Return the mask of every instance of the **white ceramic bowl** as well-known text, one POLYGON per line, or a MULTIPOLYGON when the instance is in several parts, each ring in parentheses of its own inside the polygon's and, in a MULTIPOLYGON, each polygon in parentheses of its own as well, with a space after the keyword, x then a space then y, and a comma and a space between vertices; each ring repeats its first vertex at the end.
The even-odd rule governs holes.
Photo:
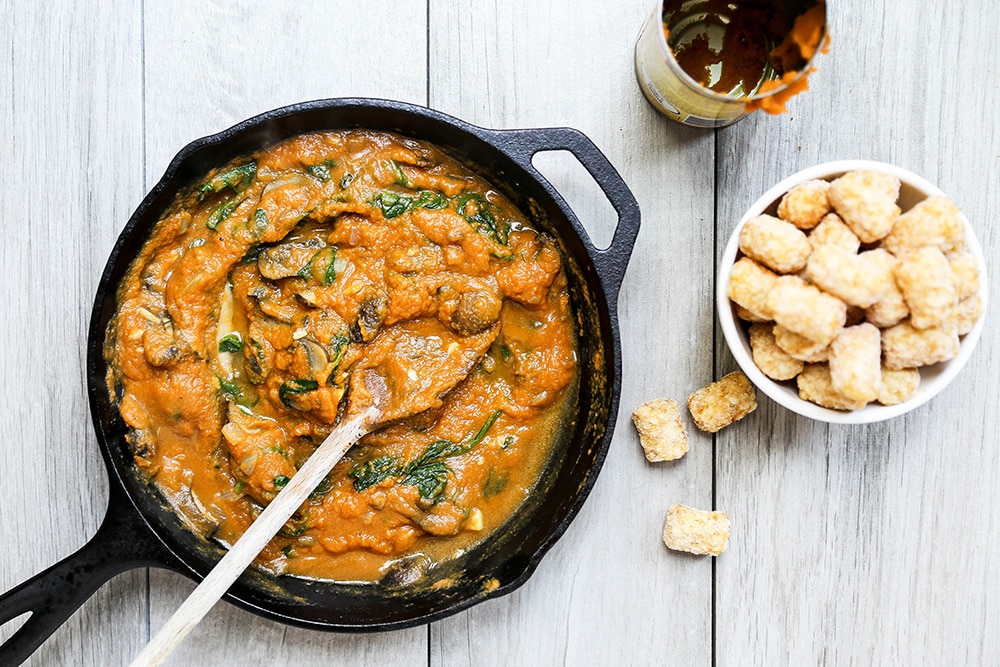
MULTIPOLYGON (((821 164, 801 171, 785 179, 770 189, 753 204, 737 225, 721 258, 716 297, 720 322, 724 337, 740 368, 755 385, 775 402, 798 414, 824 422, 850 424, 872 423, 901 415, 927 402, 942 390, 959 372, 968 361, 980 337, 985 319, 985 311, 970 333, 962 337, 959 355, 950 360, 921 368, 921 382, 915 395, 901 404, 888 406, 873 403, 860 410, 842 411, 825 408, 800 398, 794 381, 777 382, 764 375, 753 362, 746 327, 735 315, 735 309, 727 295, 727 285, 731 269, 739 254, 739 234, 746 221, 763 213, 775 215, 777 206, 782 196, 795 185, 813 179, 832 180, 844 173, 858 169, 867 169, 885 172, 897 177, 901 183, 899 205, 904 212, 926 197, 946 194, 921 177, 901 168, 878 162, 859 160, 847 160, 821 164)), ((976 258, 980 271, 980 296, 985 307, 988 302, 986 267, 980 243, 964 214, 967 248, 976 258)))

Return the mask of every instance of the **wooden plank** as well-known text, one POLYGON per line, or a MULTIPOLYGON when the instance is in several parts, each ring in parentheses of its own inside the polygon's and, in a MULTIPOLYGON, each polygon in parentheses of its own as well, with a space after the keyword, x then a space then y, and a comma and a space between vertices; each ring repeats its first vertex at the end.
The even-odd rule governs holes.
MULTIPOLYGON (((145 97, 147 186, 153 185, 177 150, 189 141, 220 130, 265 110, 297 102, 336 96, 380 96, 418 103, 426 102, 426 7, 423 2, 395 3, 388 0, 351 4, 319 1, 269 5, 188 0, 179 2, 147 4, 145 18, 145 97)), ((337 635, 299 629, 264 620, 224 603, 215 607, 174 656, 171 664, 282 664, 312 665, 372 663, 410 665, 426 656, 427 630, 422 628, 378 635, 337 635)), ((175 575, 156 571, 151 574, 151 625, 154 633, 194 588, 192 583, 175 575)))
MULTIPOLYGON (((0 140, 4 147, 4 184, 0 194, 0 281, 6 288, 0 306, 0 413, 5 415, 0 460, 3 507, 0 518, 4 547, 0 556, 0 589, 6 590, 70 554, 94 535, 107 507, 107 476, 92 429, 86 395, 85 352, 91 305, 109 250, 142 191, 140 7, 104 1, 92 3, 0 3, 0 47, 5 55, 0 70, 0 140)), ((28 664, 122 664, 145 630, 131 620, 146 616, 145 572, 124 574, 105 586, 41 647, 28 664)), ((0 630, 0 639, 8 639, 15 625, 0 630)))
MULTIPOLYGON (((971 364, 942 395, 904 418, 866 427, 826 426, 793 416, 764 398, 756 423, 738 424, 718 436, 717 502, 733 519, 733 541, 717 565, 717 664, 993 664, 1000 656, 1000 603, 994 593, 999 575, 1000 516, 995 484, 1000 475, 1000 429, 996 414, 998 365, 995 328, 988 327, 971 364)), ((868 158, 893 163, 923 175, 954 197, 977 229, 991 267, 1000 259, 995 219, 1000 203, 996 172, 1000 164, 1000 133, 992 113, 1000 106, 1000 91, 995 84, 1000 53, 992 32, 1000 16, 996 5, 986 0, 943 6, 913 1, 888 4, 843 0, 831 4, 832 52, 821 60, 810 92, 791 102, 789 116, 756 116, 720 133, 718 253, 745 207, 773 183, 803 167, 839 158, 868 158)), ((720 345, 720 364, 726 370, 734 364, 720 345)))
MULTIPOLYGON (((639 200, 645 218, 619 303, 625 356, 622 404, 610 455, 594 491, 577 519, 522 590, 432 625, 431 663, 445 665, 482 664, 500 657, 505 664, 707 664, 711 655, 711 561, 667 552, 659 537, 668 506, 677 501, 708 508, 712 500, 712 438, 691 432, 691 454, 677 462, 653 465, 645 461, 630 422, 630 411, 641 402, 661 396, 684 400, 689 392, 712 379, 711 301, 706 297, 712 282, 713 136, 666 122, 647 105, 634 80, 632 52, 638 32, 654 3, 536 3, 521 1, 495 4, 440 2, 430 4, 430 105, 480 125, 499 128, 572 125, 588 134, 615 164, 639 200)), ((534 162, 559 187, 593 236, 606 240, 614 219, 589 177, 565 154, 539 155, 534 162)))

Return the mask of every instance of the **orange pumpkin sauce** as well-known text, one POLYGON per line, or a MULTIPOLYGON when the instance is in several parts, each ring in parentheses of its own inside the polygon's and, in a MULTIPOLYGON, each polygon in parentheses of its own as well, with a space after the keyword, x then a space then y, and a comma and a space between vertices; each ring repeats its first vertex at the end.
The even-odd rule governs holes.
MULTIPOLYGON (((118 289, 119 306, 108 332, 109 387, 117 393, 136 462, 193 531, 231 546, 339 421, 350 390, 350 369, 400 326, 458 347, 489 347, 469 376, 431 410, 368 435, 350 451, 258 558, 258 565, 272 572, 343 581, 378 581, 402 558, 429 568, 471 546, 507 521, 536 485, 577 390, 576 341, 562 258, 554 240, 531 227, 526 216, 488 183, 430 144, 386 133, 352 130, 301 135, 217 170, 180 196, 156 226, 118 289)), ((391 387, 433 376, 434 362, 416 355, 415 364, 382 363, 378 369, 391 387)))

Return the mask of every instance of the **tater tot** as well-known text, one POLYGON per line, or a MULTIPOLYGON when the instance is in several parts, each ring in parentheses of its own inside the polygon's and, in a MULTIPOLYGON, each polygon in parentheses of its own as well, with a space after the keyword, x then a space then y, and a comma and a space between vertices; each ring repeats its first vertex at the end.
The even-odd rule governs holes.
POLYGON ((910 399, 915 394, 920 382, 920 374, 918 369, 912 368, 894 370, 883 368, 881 372, 881 381, 876 400, 883 405, 897 405, 910 399))
POLYGON ((831 210, 828 195, 831 183, 821 180, 810 180, 799 184, 787 192, 780 202, 777 211, 779 217, 800 229, 805 230, 814 228, 831 210))
POLYGON ((959 336, 955 325, 918 329, 913 327, 908 319, 882 331, 882 339, 883 363, 886 368, 893 370, 929 365, 953 358, 958 354, 960 347, 959 336))
POLYGON ((818 343, 776 324, 773 328, 776 345, 792 357, 808 363, 816 363, 828 361, 829 355, 829 345, 818 343))
POLYGON ((896 324, 909 316, 909 309, 894 279, 893 279, 888 289, 878 301, 866 309, 866 320, 878 327, 885 328, 896 324))
POLYGON ((893 281, 893 268, 896 262, 894 257, 886 251, 880 249, 854 254, 837 246, 829 245, 821 245, 815 249, 809 258, 806 271, 807 278, 818 287, 851 305, 866 308, 877 302, 890 287, 893 281))
POLYGON ((965 226, 957 206, 948 197, 934 196, 920 202, 898 217, 892 229, 883 242, 887 250, 895 254, 908 250, 928 246, 934 246, 945 252, 963 249, 965 244, 965 226))
POLYGON ((740 232, 739 239, 739 247, 742 252, 775 272, 785 274, 798 272, 805 267, 810 251, 810 246, 804 233, 791 224, 769 215, 761 215, 746 222, 740 232))
POLYGON ((828 408, 840 410, 855 410, 864 408, 867 403, 845 397, 835 390, 833 386, 829 367, 825 364, 807 364, 797 378, 797 385, 800 398, 828 408))
POLYGON ((735 311, 738 318, 744 321, 753 323, 762 322, 770 322, 768 318, 758 315, 740 305, 736 304, 736 308, 735 311))
POLYGON ((727 295, 733 301, 761 320, 766 321, 771 319, 767 306, 767 296, 777 280, 777 275, 748 257, 743 257, 736 261, 731 271, 727 286, 727 295))
POLYGON ((846 323, 846 304, 839 299, 823 292, 816 287, 795 276, 779 276, 767 296, 767 309, 777 323, 786 328, 814 341, 825 345, 832 341, 838 330, 846 323))
POLYGON ((838 246, 856 254, 860 247, 860 241, 857 237, 836 213, 831 213, 826 215, 807 237, 813 249, 825 244, 838 246))
POLYGON ((977 262, 974 256, 966 251, 959 251, 947 255, 952 272, 956 293, 956 298, 961 301, 977 293, 979 289, 979 272, 977 262))
POLYGON ((895 276, 896 282, 910 310, 910 320, 913 327, 920 329, 936 326, 951 316, 956 300, 956 294, 952 271, 947 259, 939 248, 931 246, 907 252, 901 256, 895 268, 895 276))
POLYGON ((735 371, 689 395, 688 400, 688 407, 696 426, 703 431, 714 433, 751 413, 757 408, 756 393, 748 378, 740 371, 735 371))
POLYGON ((958 331, 958 335, 963 336, 970 332, 982 315, 984 309, 984 305, 981 297, 977 293, 959 302, 955 309, 955 320, 958 331))
POLYGON ((845 174, 832 182, 829 197, 832 206, 848 226, 863 243, 872 243, 881 239, 889 233, 900 211, 896 203, 900 185, 898 179, 886 173, 867 170, 856 170, 845 174))
POLYGON ((829 369, 833 388, 840 394, 850 399, 866 403, 876 399, 881 380, 881 350, 879 329, 867 322, 842 329, 830 346, 829 369))
POLYGON ((803 368, 804 362, 789 355, 776 344, 773 332, 774 324, 752 324, 749 330, 749 335, 753 361, 760 370, 771 379, 782 381, 794 378, 803 368))

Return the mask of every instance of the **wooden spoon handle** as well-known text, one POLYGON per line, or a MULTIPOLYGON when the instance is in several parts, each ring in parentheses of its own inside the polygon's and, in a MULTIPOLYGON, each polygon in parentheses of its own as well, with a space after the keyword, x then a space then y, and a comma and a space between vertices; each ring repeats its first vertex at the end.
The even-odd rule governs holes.
POLYGON ((369 431, 379 415, 379 410, 374 407, 346 421, 334 429, 320 446, 197 587, 133 661, 131 667, 159 666, 183 640, 237 579, 352 445, 369 431))

